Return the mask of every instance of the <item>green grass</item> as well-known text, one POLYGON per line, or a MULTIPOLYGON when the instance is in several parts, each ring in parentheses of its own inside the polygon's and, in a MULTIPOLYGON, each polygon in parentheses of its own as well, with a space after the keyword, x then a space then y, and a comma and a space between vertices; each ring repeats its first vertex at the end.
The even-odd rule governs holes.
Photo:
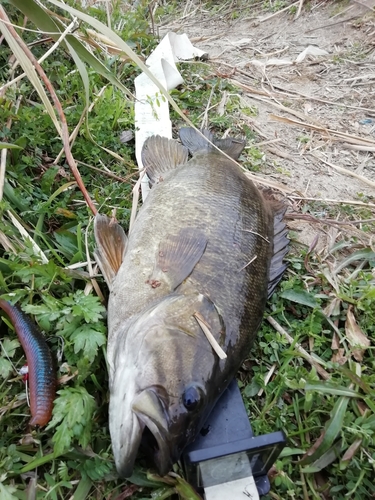
MULTIPOLYGON (((29 412, 25 400, 25 387, 17 371, 26 361, 12 327, 4 315, 1 327, 0 380, 0 498, 24 500, 35 490, 36 498, 75 499, 114 498, 121 493, 137 498, 197 498, 180 477, 158 478, 138 463, 131 482, 118 481, 112 458, 108 426, 108 382, 105 356, 106 334, 106 312, 95 292, 86 288, 91 284, 86 262, 94 247, 90 215, 64 158, 53 164, 63 145, 32 84, 25 78, 0 97, 0 141, 20 145, 21 149, 8 149, 4 195, 0 203, 0 279, 2 296, 18 302, 37 322, 59 362, 59 390, 52 421, 47 428, 28 433, 29 412), (18 220, 49 262, 44 264, 40 253, 20 232, 14 220, 18 220)), ((238 376, 251 422, 256 435, 283 429, 288 436, 288 445, 271 471, 271 499, 298 498, 372 498, 375 492, 373 481, 375 470, 375 360, 373 348, 375 337, 375 257, 370 241, 375 228, 371 222, 344 232, 329 254, 313 252, 298 243, 298 234, 294 233, 289 268, 282 283, 270 301, 267 312, 295 339, 292 345, 265 320, 257 340, 238 376), (373 342, 361 359, 348 339, 360 329, 373 342), (330 378, 326 383, 297 349, 297 342, 316 358, 330 378), (265 378, 271 369, 275 370, 266 385, 265 378)), ((85 185, 101 212, 110 214, 115 207, 118 220, 127 228, 131 206, 131 192, 136 171, 133 143, 120 143, 121 131, 134 129, 134 104, 122 91, 93 69, 88 71, 89 103, 95 103, 79 130, 72 149, 85 185), (107 176, 106 168, 125 182, 107 176)), ((255 143, 260 141, 245 120, 257 111, 246 106, 237 90, 206 63, 187 63, 179 65, 186 83, 170 93, 182 110, 199 127, 207 107, 208 124, 218 135, 229 129, 231 135, 246 136, 249 147, 240 159, 248 170, 262 170, 265 156, 255 143), (227 95, 224 115, 217 114, 224 91, 227 95)), ((42 64, 60 99, 71 131, 78 124, 85 106, 85 91, 81 76, 66 50, 60 47, 42 64)), ((124 9, 122 2, 113 2, 112 27, 121 27, 119 34, 139 54, 146 57, 158 42, 148 31, 148 8, 144 2, 135 10, 124 9)), ((138 67, 97 50, 95 55, 131 92, 138 67)), ((335 218, 338 209, 329 205, 305 202, 300 211, 321 218, 335 218)), ((11 52, 3 40, 0 52, 0 85, 22 72, 17 68, 11 76, 9 62, 11 52)), ((342 206, 341 217, 347 220, 372 219, 371 210, 342 206)), ((23 25, 24 17, 8 3, 4 6, 13 23, 23 25)), ((50 46, 50 42, 33 44, 33 54, 40 58, 50 46)), ((43 35, 26 31, 21 33, 27 43, 39 42, 43 35)), ((107 14, 98 8, 87 12, 105 23, 107 14)), ((175 132, 184 122, 174 110, 171 115, 175 132)), ((175 7, 169 2, 164 11, 173 16, 175 7)), ((108 294, 104 282, 98 282, 103 293, 108 294)), ((26 27, 36 29, 30 21, 26 27)))

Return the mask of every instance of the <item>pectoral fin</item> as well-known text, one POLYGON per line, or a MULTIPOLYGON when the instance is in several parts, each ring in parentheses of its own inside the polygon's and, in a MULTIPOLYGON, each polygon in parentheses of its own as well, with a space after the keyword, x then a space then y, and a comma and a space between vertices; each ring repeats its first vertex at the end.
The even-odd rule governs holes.
POLYGON ((192 272, 194 268, 201 258, 205 250, 207 243, 207 238, 201 231, 191 228, 184 228, 176 235, 168 235, 160 244, 153 275, 150 281, 166 283, 171 291, 175 290, 192 272))
POLYGON ((109 287, 110 287, 122 263, 126 248, 127 242, 127 238, 123 229, 119 224, 106 216, 96 214, 94 222, 94 231, 97 248, 94 253, 95 258, 109 287))

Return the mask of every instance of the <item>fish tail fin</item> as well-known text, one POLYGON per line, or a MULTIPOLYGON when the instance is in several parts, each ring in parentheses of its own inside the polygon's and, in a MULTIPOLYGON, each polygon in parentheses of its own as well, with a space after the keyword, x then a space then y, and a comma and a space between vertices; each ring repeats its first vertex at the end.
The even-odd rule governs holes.
POLYGON ((152 185, 159 180, 166 172, 174 169, 179 165, 186 163, 188 159, 188 152, 186 148, 177 142, 177 141, 156 135, 149 137, 145 142, 142 151, 142 162, 147 174, 149 177, 152 185))
POLYGON ((206 129, 202 130, 203 138, 194 128, 189 127, 179 129, 180 138, 184 146, 188 148, 189 152, 193 155, 199 151, 207 153, 218 152, 206 139, 212 142, 216 146, 228 155, 235 160, 237 160, 245 146, 245 142, 241 139, 230 138, 220 139, 216 138, 210 131, 206 129))
POLYGON ((268 287, 268 298, 270 298, 283 275, 288 265, 284 261, 284 259, 289 250, 289 245, 290 241, 288 237, 288 229, 284 221, 284 217, 287 207, 284 202, 276 200, 270 190, 263 190, 262 193, 269 205, 273 214, 274 231, 273 240, 273 255, 271 259, 268 287))

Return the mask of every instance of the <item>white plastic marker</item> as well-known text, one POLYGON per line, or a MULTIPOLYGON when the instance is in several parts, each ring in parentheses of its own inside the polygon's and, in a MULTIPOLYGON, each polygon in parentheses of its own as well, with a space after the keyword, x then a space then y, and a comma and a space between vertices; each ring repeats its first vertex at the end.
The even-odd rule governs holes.
MULTIPOLYGON (((135 107, 135 129, 136 157, 139 169, 143 169, 141 154, 143 145, 148 136, 157 135, 172 138, 172 125, 169 116, 169 104, 154 83, 143 73, 135 79, 136 102, 135 107)), ((163 39, 145 62, 152 73, 157 78, 168 92, 184 82, 175 64, 181 60, 187 60, 207 55, 206 53, 192 45, 186 34, 180 35, 170 32, 163 39)), ((148 177, 144 176, 141 183, 142 198, 144 202, 149 190, 148 177)))

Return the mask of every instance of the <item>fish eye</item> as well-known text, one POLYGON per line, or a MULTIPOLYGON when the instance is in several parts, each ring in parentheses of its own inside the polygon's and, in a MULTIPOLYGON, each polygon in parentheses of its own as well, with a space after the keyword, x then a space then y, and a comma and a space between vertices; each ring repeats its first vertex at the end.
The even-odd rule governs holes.
POLYGON ((199 406, 201 398, 201 394, 197 387, 193 386, 189 386, 185 391, 182 398, 184 406, 188 411, 192 411, 194 410, 199 406))

